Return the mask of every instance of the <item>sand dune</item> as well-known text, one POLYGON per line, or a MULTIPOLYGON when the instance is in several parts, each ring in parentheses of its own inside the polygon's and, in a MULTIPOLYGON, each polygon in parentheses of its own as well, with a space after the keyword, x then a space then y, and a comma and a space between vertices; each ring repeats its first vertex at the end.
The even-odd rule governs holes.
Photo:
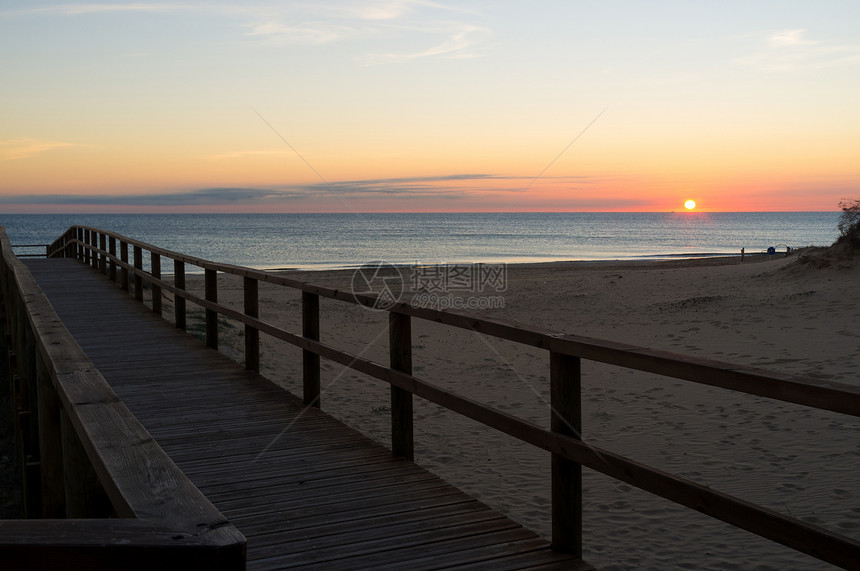
MULTIPOLYGON (((575 333, 810 377, 860 384, 860 313, 856 284, 860 282, 860 266, 817 269, 792 257, 742 265, 733 260, 529 264, 508 266, 506 291, 490 293, 504 297, 504 308, 483 310, 483 314, 575 333)), ((860 537, 860 448, 858 419, 586 361, 583 366, 583 430, 586 440, 629 457, 853 537, 860 537)), ((584 542, 587 560, 605 568, 787 569, 827 567, 820 562, 587 470, 584 485, 584 542)), ((416 461, 544 535, 549 535, 549 455, 418 399, 415 406, 416 461)), ((413 328, 415 375, 535 422, 548 425, 548 357, 546 352, 414 319, 413 328)), ((322 408, 382 442, 388 442, 388 386, 324 361, 322 408)), ((322 341, 387 364, 387 315, 341 302, 322 300, 322 341)), ((300 351, 264 337, 262 359, 265 374, 293 392, 301 393, 300 351)), ((264 319, 300 331, 300 298, 293 292, 261 285, 261 314, 264 319)), ((353 271, 291 273, 297 279, 348 289, 353 271)), ((239 280, 220 279, 219 299, 240 308, 242 298, 239 280)), ((224 339, 225 350, 240 357, 241 339, 236 335, 224 339)), ((202 290, 201 280, 192 278, 190 288, 202 290)))

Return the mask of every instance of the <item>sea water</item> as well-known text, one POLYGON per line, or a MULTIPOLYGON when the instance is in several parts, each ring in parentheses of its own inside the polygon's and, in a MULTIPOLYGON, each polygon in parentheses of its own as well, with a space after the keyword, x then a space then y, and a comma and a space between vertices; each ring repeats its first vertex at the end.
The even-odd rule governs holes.
MULTIPOLYGON (((13 244, 48 244, 73 224, 86 225, 114 232, 181 253, 215 261, 259 268, 329 269, 354 267, 370 261, 384 261, 395 264, 492 262, 501 263, 612 259, 635 259, 718 254, 738 254, 743 247, 748 254, 768 249, 831 244, 837 237, 836 226, 840 212, 714 213, 681 212, 677 213, 393 213, 359 214, 132 214, 0 215, 0 220, 13 244)), ((18 254, 45 250, 16 248, 18 254)))

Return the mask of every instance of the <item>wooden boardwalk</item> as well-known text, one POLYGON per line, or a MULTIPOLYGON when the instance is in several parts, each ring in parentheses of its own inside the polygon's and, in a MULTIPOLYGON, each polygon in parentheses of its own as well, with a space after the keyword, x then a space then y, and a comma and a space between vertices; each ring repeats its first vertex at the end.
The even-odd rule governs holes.
POLYGON ((590 569, 575 557, 551 551, 548 542, 407 460, 393 456, 389 450, 316 409, 304 407, 301 400, 168 324, 92 269, 70 258, 26 261, 63 322, 126 405, 189 478, 247 538, 248 569, 274 569, 298 567, 349 569, 431 569, 453 567, 476 569, 590 569))

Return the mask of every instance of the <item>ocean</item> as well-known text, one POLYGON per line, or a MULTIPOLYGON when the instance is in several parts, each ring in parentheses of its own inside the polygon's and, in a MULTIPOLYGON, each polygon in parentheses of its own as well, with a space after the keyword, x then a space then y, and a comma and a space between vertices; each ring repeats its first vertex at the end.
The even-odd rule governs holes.
MULTIPOLYGON (((837 237, 836 225, 841 212, 673 213, 399 213, 353 214, 104 214, 0 215, 0 220, 13 244, 49 244, 72 224, 81 224, 115 232, 175 251, 216 261, 264 269, 283 268, 310 269, 352 268, 373 260, 399 264, 463 263, 476 262, 509 263, 581 260, 623 260, 739 253, 742 246, 748 254, 774 248, 830 245, 837 237)), ((33 253, 33 249, 17 248, 17 253, 33 253)))

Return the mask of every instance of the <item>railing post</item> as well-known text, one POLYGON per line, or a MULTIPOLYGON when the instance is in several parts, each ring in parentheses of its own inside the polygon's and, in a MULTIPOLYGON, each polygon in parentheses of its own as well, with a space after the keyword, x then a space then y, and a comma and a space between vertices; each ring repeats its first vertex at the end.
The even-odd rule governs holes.
POLYGON ((86 257, 85 238, 85 229, 78 227, 76 230, 76 237, 78 242, 76 245, 76 258, 83 261, 88 262, 88 258, 86 257))
POLYGON ((36 371, 36 357, 37 353, 35 335, 28 319, 26 307, 22 300, 18 305, 18 337, 17 360, 19 381, 17 419, 20 425, 20 441, 21 451, 19 455, 22 478, 25 516, 29 518, 39 517, 42 513, 41 502, 41 482, 39 458, 39 450, 38 397, 36 371))
POLYGON ((96 250, 98 243, 98 232, 90 231, 90 243, 93 249, 91 251, 91 265, 94 270, 99 270, 99 255, 96 250))
POLYGON ((58 519, 66 517, 64 479, 62 457, 62 442, 60 422, 61 403, 52 382, 48 367, 43 358, 39 353, 36 363, 38 406, 40 462, 42 517, 58 519))
MULTIPOLYGON (((205 313, 206 329, 206 345, 211 348, 218 349, 218 313, 214 310, 206 309, 205 313)), ((205 269, 205 300, 216 304, 218 300, 217 287, 217 271, 212 269, 205 269)))
POLYGON ((136 300, 142 302, 143 300, 143 290, 142 283, 143 281, 141 276, 138 272, 142 270, 142 248, 136 244, 133 248, 134 262, 134 267, 136 271, 134 277, 134 295, 136 300))
POLYGON ((61 407, 60 414, 60 422, 62 443, 66 506, 66 517, 71 519, 86 518, 103 518, 109 516, 111 509, 110 502, 93 468, 67 413, 61 407))
POLYGON ((109 253, 111 257, 109 263, 109 279, 113 282, 117 282, 117 273, 116 271, 117 267, 116 263, 114 259, 116 256, 116 238, 113 236, 109 236, 109 253))
MULTIPOLYGON (((412 393, 404 389, 391 385, 391 438, 392 454, 414 460, 413 429, 413 404, 412 393)), ((412 375, 412 357, 411 320, 410 316, 394 312, 389 312, 389 321, 390 368, 412 375)))
MULTIPOLYGON (((256 372, 260 372, 260 353, 259 330, 247 324, 245 326, 245 368, 256 372)), ((244 277, 244 312, 247 316, 257 318, 259 315, 258 280, 252 278, 244 277)))
MULTIPOLYGON (((186 299, 176 294, 174 300, 174 310, 176 327, 182 330, 186 330, 186 299)), ((184 290, 186 286, 185 277, 185 263, 179 260, 174 260, 174 286, 180 290, 184 290)))
MULTIPOLYGON (((552 549, 582 557, 582 478, 581 465, 560 455, 552 454, 552 549)), ((581 440, 581 364, 579 358, 558 353, 550 352, 551 430, 581 440)))
MULTIPOLYGON (((152 311, 162 317, 162 288, 154 283, 152 285, 152 311)), ((161 259, 160 254, 151 251, 151 275, 155 278, 161 280, 161 259)))
POLYGON ((99 271, 103 274, 107 275, 107 258, 106 253, 107 249, 106 238, 106 234, 102 233, 99 233, 99 247, 101 251, 99 255, 99 271))
MULTIPOLYGON (((304 404, 320 408, 321 404, 320 383, 320 355, 311 351, 303 350, 303 398, 304 404)), ((319 341, 320 337, 319 308, 319 295, 302 291, 302 333, 304 337, 312 340, 319 341)))
POLYGON ((77 235, 75 228, 71 228, 67 231, 66 238, 66 246, 65 257, 70 258, 76 258, 76 246, 74 241, 77 235))
MULTIPOLYGON (((129 290, 129 272, 128 267, 122 266, 120 271, 121 283, 121 288, 128 293, 129 290)), ((128 253, 128 243, 121 240, 120 243, 120 259, 124 264, 128 264, 129 260, 128 253)))
POLYGON ((83 229, 83 242, 81 246, 83 250, 83 259, 85 264, 89 265, 91 261, 91 252, 89 247, 90 243, 90 229, 83 229))

